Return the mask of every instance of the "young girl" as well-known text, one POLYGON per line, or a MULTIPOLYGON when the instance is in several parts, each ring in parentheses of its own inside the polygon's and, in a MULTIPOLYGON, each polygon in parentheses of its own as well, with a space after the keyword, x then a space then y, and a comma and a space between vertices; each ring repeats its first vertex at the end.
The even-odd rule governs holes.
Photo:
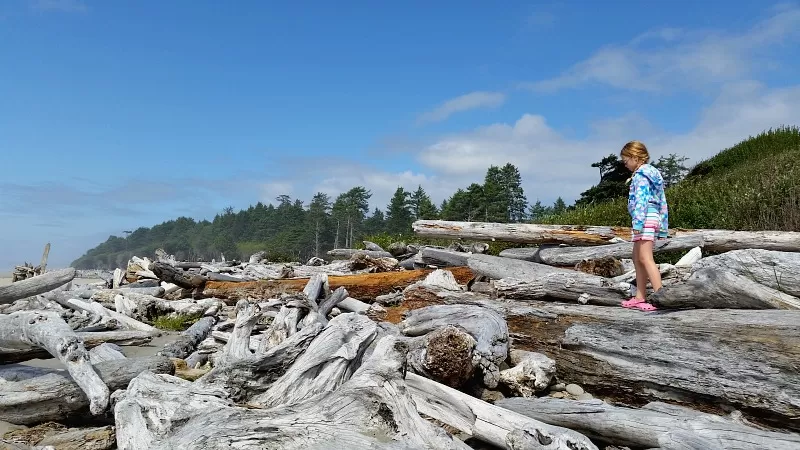
POLYGON ((646 288, 649 279, 654 291, 658 291, 662 286, 660 273, 653 257, 654 240, 667 238, 668 222, 668 209, 664 191, 664 183, 661 173, 649 163, 649 154, 644 144, 638 141, 630 141, 621 150, 621 158, 627 169, 633 172, 630 182, 628 209, 632 218, 633 260, 636 272, 636 296, 622 303, 622 307, 635 308, 645 311, 653 311, 657 308, 646 301, 646 288))

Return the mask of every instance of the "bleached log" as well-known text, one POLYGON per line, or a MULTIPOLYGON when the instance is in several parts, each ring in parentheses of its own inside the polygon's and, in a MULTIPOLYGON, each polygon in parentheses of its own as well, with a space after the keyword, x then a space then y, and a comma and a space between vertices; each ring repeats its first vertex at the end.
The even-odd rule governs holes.
POLYGON ((722 404, 741 410, 749 419, 799 431, 800 424, 790 418, 800 416, 800 373, 794 368, 800 357, 800 310, 745 310, 703 309, 644 314, 640 311, 621 308, 536 302, 524 303, 513 301, 502 303, 487 300, 484 304, 505 317, 516 348, 542 353, 557 361, 557 376, 562 382, 575 383, 596 395, 636 405, 656 400, 665 400, 708 411, 718 410, 722 404))
POLYGON ((390 252, 383 251, 363 250, 357 249, 333 249, 327 252, 328 256, 338 257, 351 258, 355 255, 360 253, 373 258, 385 258, 383 257, 393 258, 390 252))
POLYGON ((208 280, 226 282, 243 282, 248 280, 238 276, 231 275, 220 273, 208 272, 206 276, 208 280))
POLYGON ((369 304, 353 298, 351 297, 347 297, 338 303, 338 307, 343 310, 357 313, 362 314, 366 313, 370 306, 369 304))
POLYGON ((408 364, 410 369, 416 373, 451 387, 459 388, 472 378, 478 365, 479 359, 472 356, 477 343, 471 335, 452 325, 447 325, 423 335, 409 340, 408 364))
POLYGON ((339 315, 331 320, 328 325, 289 369, 286 373, 282 376, 264 393, 253 398, 250 402, 267 408, 283 404, 293 404, 312 397, 317 394, 334 390, 352 375, 361 363, 361 356, 365 348, 370 344, 377 334, 376 324, 364 315, 349 313, 339 315))
POLYGON ((119 396, 115 409, 119 450, 180 448, 188 442, 202 442, 203 448, 280 449, 344 448, 355 450, 381 448, 410 449, 469 449, 466 445, 419 416, 402 379, 406 347, 392 336, 381 340, 372 356, 351 377, 335 391, 321 394, 304 402, 270 409, 250 409, 234 406, 230 401, 194 388, 192 383, 173 377, 143 373, 131 382, 126 392, 119 396))
POLYGON ((672 431, 681 431, 692 437, 702 439, 710 444, 707 449, 717 448, 735 450, 765 449, 778 450, 800 449, 800 435, 765 430, 745 425, 725 417, 706 413, 675 405, 655 402, 638 409, 610 405, 598 399, 581 401, 563 400, 544 397, 540 398, 508 398, 499 400, 496 405, 549 424, 569 428, 584 434, 593 439, 615 445, 643 448, 662 447, 662 439, 672 431))
MULTIPOLYGON (((0 420, 22 425, 32 425, 48 421, 60 421, 79 418, 87 415, 90 410, 93 415, 99 414, 92 409, 84 391, 70 374, 62 370, 16 365, 0 367, 0 420)), ((167 357, 153 357, 118 359, 99 363, 94 366, 89 365, 101 386, 109 390, 125 389, 130 380, 143 371, 172 374, 175 366, 167 357)))
POLYGON ((467 262, 471 254, 467 253, 429 247, 422 247, 417 255, 423 264, 432 265, 439 267, 462 266, 467 266, 467 262))
POLYGON ((536 393, 542 391, 547 388, 556 372, 556 362, 543 354, 514 349, 509 352, 509 362, 513 367, 500 372, 500 383, 504 385, 512 392, 517 395, 524 397, 531 397, 536 393))
POLYGON ((15 348, 22 344, 30 345, 42 348, 61 361, 75 381, 89 399, 91 413, 97 415, 103 413, 108 406, 109 396, 109 389, 94 370, 89 361, 88 353, 80 339, 58 314, 45 311, 32 311, 30 312, 20 312, 8 315, 0 315, 0 346, 8 348, 15 348))
POLYGON ((236 317, 235 324, 229 340, 223 350, 225 361, 246 358, 253 355, 250 349, 250 338, 255 325, 261 317, 261 310, 257 304, 252 304, 245 300, 240 300, 235 307, 236 317))
POLYGON ((223 360, 205 375, 195 382, 204 389, 224 390, 226 397, 238 403, 248 402, 252 398, 263 393, 281 376, 286 372, 323 329, 322 324, 317 323, 305 328, 263 354, 254 354, 244 358, 223 360))
POLYGON ((165 282, 174 284, 186 289, 196 289, 203 287, 208 278, 198 275, 187 274, 173 266, 162 262, 152 262, 149 267, 151 271, 155 274, 158 279, 165 282))
POLYGON ((499 367, 508 356, 509 342, 508 328, 504 318, 490 309, 472 305, 434 305, 410 311, 398 327, 405 336, 421 336, 447 325, 455 325, 469 333, 476 341, 474 352, 479 360, 478 364, 481 372, 484 385, 490 388, 496 387, 499 381, 499 367))
MULTIPOLYGON (((339 287, 326 298, 319 303, 319 314, 323 317, 327 317, 330 313, 333 308, 340 304, 348 298, 348 294, 347 290, 343 287, 339 287)), ((325 281, 327 287, 327 276, 325 281)))
POLYGON ((66 302, 76 309, 89 312, 101 316, 112 318, 130 329, 148 332, 156 336, 162 334, 159 330, 149 325, 120 313, 108 309, 97 303, 90 301, 84 301, 76 299, 70 299, 66 302))
POLYGON ((212 315, 201 318, 180 334, 175 341, 168 343, 160 353, 162 355, 174 358, 185 358, 193 352, 199 343, 205 339, 210 333, 217 320, 217 316, 212 315))
MULTIPOLYGON (((623 243, 584 247, 572 247, 544 246, 537 248, 512 248, 501 251, 498 256, 558 266, 571 267, 585 259, 592 260, 607 257, 612 257, 617 259, 632 258, 633 246, 632 241, 623 243)), ((654 253, 685 250, 697 247, 702 247, 704 241, 701 235, 689 235, 663 240, 657 240, 654 244, 654 253)))
POLYGON ((549 243, 575 245, 597 245, 608 244, 615 238, 629 239, 631 234, 630 228, 597 226, 555 225, 508 223, 466 222, 434 220, 417 220, 412 225, 413 231, 419 236, 425 237, 474 240, 514 242, 536 244, 545 244, 549 243))
POLYGON ((37 443, 37 447, 50 446, 58 450, 109 450, 115 448, 116 444, 114 430, 112 426, 109 425, 101 427, 73 429, 62 433, 58 433, 45 437, 37 443))
POLYGON ((722 308, 745 309, 800 309, 800 298, 785 293, 756 282, 750 278, 736 275, 727 271, 713 268, 702 268, 693 272, 687 281, 667 286, 647 297, 655 305, 665 308, 722 308))
POLYGON ((469 266, 474 272, 498 281, 494 283, 499 295, 507 298, 534 299, 548 298, 611 306, 618 306, 621 301, 630 297, 631 285, 623 282, 615 282, 611 279, 567 269, 563 269, 521 260, 484 255, 473 255, 469 260, 469 266))
POLYGON ((127 358, 122 352, 121 348, 115 344, 108 343, 104 343, 89 350, 89 360, 92 365, 96 365, 102 362, 127 358))
POLYGON ((676 267, 691 267, 695 263, 699 261, 702 257, 702 252, 701 247, 694 247, 677 261, 675 264, 676 267))
POLYGON ((731 251, 701 259, 694 266, 695 270, 707 269, 728 271, 737 275, 748 278, 760 284, 796 297, 800 297, 800 253, 780 251, 775 251, 752 248, 731 251))
POLYGON ((568 429, 546 424, 526 416, 488 403, 446 386, 413 373, 406 373, 406 382, 419 412, 446 424, 480 440, 494 445, 500 448, 525 448, 549 450, 596 450, 597 448, 587 437, 568 429), (529 447, 519 446, 521 440, 527 441, 527 437, 532 437, 534 445, 529 447))
POLYGON ((116 268, 113 274, 112 279, 112 289, 117 289, 121 286, 123 281, 125 277, 125 273, 120 268, 116 268))
POLYGON ((756 249, 790 252, 800 252, 800 232, 792 231, 744 231, 722 230, 683 230, 679 229, 675 231, 675 238, 690 235, 701 235, 703 239, 703 249, 710 252, 725 252, 737 250, 756 249))
POLYGON ((7 286, 0 287, 0 305, 12 303, 17 300, 45 293, 55 289, 73 280, 76 272, 74 267, 50 272, 15 282, 7 286))

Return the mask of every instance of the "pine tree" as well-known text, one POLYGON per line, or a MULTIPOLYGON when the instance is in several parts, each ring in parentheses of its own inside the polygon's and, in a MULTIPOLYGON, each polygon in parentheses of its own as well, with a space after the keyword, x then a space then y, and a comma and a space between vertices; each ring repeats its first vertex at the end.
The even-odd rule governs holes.
POLYGON ((386 230, 391 233, 402 233, 410 231, 413 218, 410 203, 410 193, 406 191, 402 187, 398 187, 395 192, 388 205, 386 211, 386 230))
POLYGON ((436 207, 432 202, 430 198, 420 184, 417 189, 410 196, 410 203, 411 213, 414 220, 427 219, 436 219, 438 216, 438 211, 436 207))

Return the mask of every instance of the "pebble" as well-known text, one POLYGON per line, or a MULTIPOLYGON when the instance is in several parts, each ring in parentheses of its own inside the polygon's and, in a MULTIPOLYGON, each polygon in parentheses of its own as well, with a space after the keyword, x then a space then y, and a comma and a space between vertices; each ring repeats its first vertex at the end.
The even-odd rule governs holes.
POLYGON ((559 383, 550 387, 550 391, 555 392, 560 392, 565 390, 566 388, 565 384, 563 383, 559 383))
POLYGON ((584 393, 584 391, 579 385, 575 384, 568 384, 565 389, 568 393, 576 397, 584 393))
POLYGON ((593 399, 593 396, 591 394, 587 393, 584 393, 577 396, 577 400, 589 400, 593 399))
POLYGON ((563 392, 554 392, 550 394, 550 397, 557 398, 563 398, 565 397, 565 393, 563 392))

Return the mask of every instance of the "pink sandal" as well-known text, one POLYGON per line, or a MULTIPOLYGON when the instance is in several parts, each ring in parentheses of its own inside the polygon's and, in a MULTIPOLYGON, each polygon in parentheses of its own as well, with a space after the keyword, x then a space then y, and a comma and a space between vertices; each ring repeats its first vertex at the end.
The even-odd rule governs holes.
POLYGON ((639 304, 646 302, 646 301, 647 300, 639 298, 633 297, 628 300, 624 301, 622 301, 621 306, 625 308, 637 308, 639 304))
POLYGON ((655 306, 649 303, 643 302, 635 305, 634 306, 634 307, 643 311, 655 311, 659 309, 655 307, 655 306))

